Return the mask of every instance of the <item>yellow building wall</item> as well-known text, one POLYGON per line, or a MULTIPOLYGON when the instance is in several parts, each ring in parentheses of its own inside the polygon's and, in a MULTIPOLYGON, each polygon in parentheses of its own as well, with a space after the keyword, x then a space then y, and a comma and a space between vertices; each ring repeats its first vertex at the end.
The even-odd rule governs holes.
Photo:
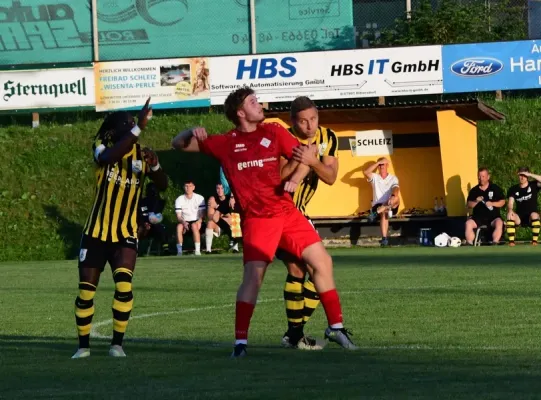
POLYGON ((437 121, 439 130, 442 173, 442 177, 445 184, 447 211, 449 216, 463 216, 467 214, 466 201, 469 190, 473 187, 478 184, 477 177, 478 160, 477 147, 477 127, 475 122, 463 119, 457 116, 454 110, 437 111, 437 121))
MULTIPOLYGON (((340 217, 349 216, 367 210, 371 207, 372 195, 372 189, 362 172, 367 166, 376 161, 379 155, 368 157, 361 157, 353 156, 351 150, 339 150, 339 163, 338 178, 334 185, 329 186, 320 181, 318 189, 307 209, 307 213, 312 217, 340 217)), ((424 148, 394 148, 393 155, 384 155, 391 160, 390 172, 398 177, 401 190, 399 212, 406 208, 418 207, 432 209, 434 205, 434 197, 445 197, 445 190, 442 178, 443 174, 442 170, 440 148, 436 147, 426 147, 424 148)), ((373 123, 325 124, 323 120, 321 124, 331 129, 340 137, 354 137, 356 131, 377 129, 390 130, 396 135, 411 133, 434 133, 438 131, 438 125, 436 121, 415 123, 373 123)), ((289 127, 286 123, 279 119, 268 119, 283 125, 289 127)))

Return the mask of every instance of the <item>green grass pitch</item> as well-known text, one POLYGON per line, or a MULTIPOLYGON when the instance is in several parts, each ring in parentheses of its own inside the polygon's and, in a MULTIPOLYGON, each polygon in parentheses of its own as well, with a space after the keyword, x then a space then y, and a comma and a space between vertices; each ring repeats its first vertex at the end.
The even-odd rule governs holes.
MULTIPOLYGON (((525 245, 514 248, 494 247, 447 249, 424 248, 358 249, 332 250, 337 284, 341 296, 346 326, 352 330, 360 351, 348 352, 331 343, 320 353, 281 349, 279 344, 286 327, 282 294, 286 271, 277 261, 269 268, 251 326, 248 357, 240 360, 228 359, 232 349, 235 294, 242 275, 241 255, 193 256, 139 259, 134 278, 134 307, 125 342, 126 360, 107 357, 108 341, 112 329, 111 312, 113 285, 110 270, 106 269, 96 296, 91 358, 79 360, 69 359, 76 349, 73 307, 78 282, 76 261, 0 263, 0 399, 141 399, 399 399, 403 398, 444 399, 534 399, 541 393, 541 249, 525 245)), ((326 324, 321 305, 305 329, 307 333, 321 338, 326 324)))

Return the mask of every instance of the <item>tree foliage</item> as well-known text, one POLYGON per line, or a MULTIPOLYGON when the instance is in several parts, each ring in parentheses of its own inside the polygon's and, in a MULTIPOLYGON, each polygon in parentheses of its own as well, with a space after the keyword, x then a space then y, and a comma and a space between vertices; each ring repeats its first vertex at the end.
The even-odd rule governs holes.
POLYGON ((527 11, 524 5, 516 5, 516 0, 472 0, 468 1, 452 0, 419 0, 410 15, 396 20, 393 26, 384 30, 379 38, 374 38, 373 45, 378 46, 403 46, 437 44, 449 44, 517 40, 527 39, 528 34, 527 17, 527 11))

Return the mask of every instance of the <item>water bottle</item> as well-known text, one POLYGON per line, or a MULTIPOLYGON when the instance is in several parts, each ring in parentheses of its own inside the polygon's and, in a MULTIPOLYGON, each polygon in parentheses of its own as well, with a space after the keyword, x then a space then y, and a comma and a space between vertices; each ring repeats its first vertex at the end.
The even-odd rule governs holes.
POLYGON ((482 203, 485 204, 485 205, 488 209, 492 211, 493 210, 493 206, 486 206, 486 203, 483 199, 482 203))
POLYGON ((425 231, 425 244, 426 246, 430 246, 432 245, 431 234, 431 228, 426 228, 425 231))
POLYGON ((446 212, 446 207, 445 202, 443 197, 441 197, 441 207, 440 211, 442 212, 446 212))
POLYGON ((439 210, 438 203, 438 199, 436 196, 434 199, 434 211, 437 213, 439 210))

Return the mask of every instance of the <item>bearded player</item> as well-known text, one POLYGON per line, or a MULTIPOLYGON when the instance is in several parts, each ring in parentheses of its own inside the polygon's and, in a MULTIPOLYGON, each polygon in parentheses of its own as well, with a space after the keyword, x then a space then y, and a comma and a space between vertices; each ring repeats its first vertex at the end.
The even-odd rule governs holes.
POLYGON ((352 351, 357 348, 350 339, 350 333, 344 328, 340 300, 335 287, 332 259, 324 247, 315 229, 295 206, 287 190, 294 190, 302 171, 293 173, 300 164, 293 159, 293 149, 301 144, 284 128, 277 124, 265 124, 263 111, 252 89, 244 87, 233 91, 225 100, 225 113, 228 119, 235 124, 235 128, 225 134, 209 136, 204 128, 188 129, 178 134, 172 141, 173 148, 180 150, 205 153, 218 159, 223 168, 240 209, 242 229, 244 240, 244 277, 237 294, 235 326, 235 345, 232 357, 244 357, 247 352, 249 326, 266 269, 273 259, 278 247, 309 264, 313 270, 313 280, 327 316, 329 326, 325 332, 325 337, 352 351), (280 170, 280 160, 282 156, 290 161, 280 170), (284 176, 291 176, 290 180, 283 185, 281 171, 284 176))
MULTIPOLYGON (((292 126, 289 130, 301 143, 305 145, 294 150, 294 159, 309 167, 307 175, 301 180, 294 193, 293 200, 296 206, 306 219, 311 222, 306 212, 306 208, 316 192, 319 182, 323 181, 326 185, 332 185, 336 181, 338 170, 338 139, 333 131, 319 125, 318 111, 314 102, 307 97, 297 97, 292 103, 290 109, 292 126)), ((300 259, 296 258, 284 251, 279 250, 276 256, 286 264, 288 273, 284 289, 284 296, 288 326, 287 332, 283 335, 282 342, 283 347, 307 350, 319 350, 323 348, 315 339, 304 335, 304 327, 320 302, 315 286, 307 271, 311 272, 311 268, 300 259)), ((288 162, 283 159, 282 165, 288 162)))
POLYGON ((85 358, 90 356, 90 336, 91 324, 95 309, 93 301, 101 274, 108 262, 111 268, 115 285, 115 290, 112 307, 113 321, 113 335, 109 355, 115 357, 126 357, 122 345, 133 304, 132 281, 136 261, 138 241, 137 235, 138 227, 137 222, 138 204, 146 176, 150 176, 158 190, 165 190, 167 186, 167 178, 160 166, 156 154, 138 143, 139 135, 146 127, 151 110, 148 100, 139 114, 137 125, 129 113, 120 111, 112 113, 106 117, 96 136, 93 146, 93 158, 96 165, 96 184, 94 202, 83 232, 78 265, 79 273, 79 293, 75 302, 75 313, 79 344, 79 348, 72 358, 85 358))

